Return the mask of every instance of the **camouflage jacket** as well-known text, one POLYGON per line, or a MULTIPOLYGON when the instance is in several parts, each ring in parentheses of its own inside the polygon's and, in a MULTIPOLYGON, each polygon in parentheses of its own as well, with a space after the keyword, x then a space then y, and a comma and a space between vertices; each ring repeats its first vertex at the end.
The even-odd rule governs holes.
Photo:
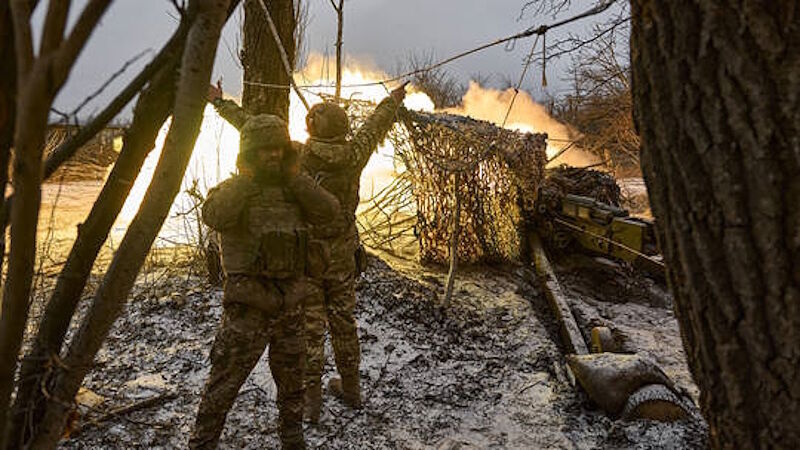
POLYGON ((355 214, 359 201, 359 189, 361 173, 372 155, 383 141, 395 122, 398 105, 394 99, 387 96, 354 134, 350 141, 327 141, 310 138, 303 149, 301 164, 304 171, 319 181, 323 187, 336 196, 341 205, 344 222, 349 226, 355 222, 355 214))
MULTIPOLYGON (((359 202, 360 175, 372 155, 391 129, 396 119, 396 111, 400 105, 391 97, 387 97, 381 102, 349 141, 327 141, 310 138, 301 150, 301 165, 304 172, 320 182, 323 187, 337 198, 340 204, 344 231, 350 229, 355 221, 355 212, 359 202)), ((219 114, 238 129, 247 119, 247 113, 233 101, 220 99, 213 103, 219 114)))
POLYGON ((308 225, 321 225, 329 223, 341 215, 340 206, 335 197, 323 189, 307 175, 301 174, 289 181, 261 184, 255 182, 248 176, 236 175, 210 190, 202 209, 203 220, 210 227, 220 233, 223 266, 227 274, 257 275, 277 279, 294 277, 303 274, 307 258, 308 225))

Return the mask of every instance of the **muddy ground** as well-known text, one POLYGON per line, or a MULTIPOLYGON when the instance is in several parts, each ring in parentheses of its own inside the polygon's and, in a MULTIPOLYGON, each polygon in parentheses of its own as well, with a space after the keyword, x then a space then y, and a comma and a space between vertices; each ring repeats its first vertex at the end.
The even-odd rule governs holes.
MULTIPOLYGON (((335 399, 326 397, 320 426, 306 428, 309 448, 351 449, 606 448, 704 448, 707 428, 698 418, 670 424, 646 421, 622 422, 605 416, 571 386, 566 375, 557 332, 544 298, 533 283, 532 271, 523 267, 469 269, 458 279, 454 301, 447 311, 437 306, 443 288, 444 272, 386 256, 370 258, 370 266, 358 285, 358 317, 363 355, 362 372, 365 408, 357 412, 346 409, 335 399)), ((140 279, 125 315, 116 324, 85 385, 93 393, 85 395, 84 414, 72 439, 63 442, 63 448, 185 448, 201 390, 209 369, 209 352, 221 310, 221 291, 166 260, 163 265, 153 264, 140 279), (138 411, 118 410, 136 404, 138 411)), ((655 282, 611 265, 601 266, 601 276, 612 274, 617 280, 598 289, 594 265, 581 259, 561 261, 559 271, 567 288, 579 301, 576 310, 582 322, 604 320, 629 337, 630 343, 656 359, 683 387, 696 394, 685 365, 676 323, 671 311, 669 295, 655 282)), ((244 385, 229 415, 220 448, 277 448, 275 390, 264 358, 244 385)), ((334 371, 329 345, 325 379, 334 371)))

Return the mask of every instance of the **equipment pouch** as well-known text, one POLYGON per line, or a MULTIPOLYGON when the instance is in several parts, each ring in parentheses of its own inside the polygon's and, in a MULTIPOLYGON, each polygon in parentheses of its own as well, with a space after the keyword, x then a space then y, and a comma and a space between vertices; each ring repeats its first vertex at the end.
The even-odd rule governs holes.
POLYGON ((260 274, 268 278, 281 279, 304 275, 306 268, 306 261, 308 250, 308 234, 306 230, 270 230, 262 234, 259 253, 260 259, 260 274))

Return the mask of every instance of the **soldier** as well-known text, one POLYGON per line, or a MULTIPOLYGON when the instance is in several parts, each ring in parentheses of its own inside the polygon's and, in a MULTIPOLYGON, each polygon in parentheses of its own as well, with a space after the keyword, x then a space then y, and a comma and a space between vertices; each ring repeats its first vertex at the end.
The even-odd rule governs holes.
POLYGON ((317 104, 307 113, 306 122, 310 137, 303 150, 302 168, 338 199, 341 205, 343 227, 313 227, 310 251, 312 280, 315 288, 306 302, 307 360, 306 371, 305 418, 313 423, 318 422, 321 408, 321 378, 324 362, 324 336, 326 321, 329 325, 335 360, 341 378, 331 379, 328 389, 348 406, 356 409, 362 406, 359 375, 360 349, 354 312, 356 302, 354 285, 357 273, 363 271, 366 256, 359 244, 354 215, 359 202, 359 183, 361 174, 369 159, 395 122, 397 110, 405 96, 405 84, 391 92, 353 135, 350 141, 345 138, 350 132, 348 118, 344 110, 334 103, 317 104))
POLYGON ((223 300, 224 312, 211 353, 212 367, 203 394, 189 447, 195 449, 215 448, 228 412, 239 390, 269 344, 269 363, 277 389, 278 430, 283 449, 306 449, 302 431, 303 389, 302 377, 305 361, 305 347, 303 333, 303 300, 308 294, 308 284, 305 278, 308 236, 307 223, 318 224, 329 223, 341 214, 338 201, 306 175, 298 174, 297 156, 292 148, 285 121, 270 115, 257 115, 247 119, 241 129, 240 151, 237 163, 240 172, 211 190, 202 210, 203 220, 220 234, 223 267, 227 275, 223 300))
MULTIPOLYGON (((355 221, 355 213, 359 200, 359 187, 360 175, 372 154, 394 124, 397 110, 405 97, 405 84, 390 93, 348 141, 346 137, 350 133, 348 116, 343 109, 332 103, 317 104, 307 113, 306 122, 310 137, 302 151, 302 169, 319 181, 324 188, 336 196, 343 208, 340 220, 327 225, 313 227, 310 248, 309 272, 312 276, 313 288, 305 302, 307 349, 305 408, 305 418, 314 423, 318 422, 321 408, 321 378, 324 362, 324 335, 327 321, 329 323, 336 364, 341 377, 331 380, 328 390, 341 397, 344 403, 353 408, 360 408, 362 404, 359 375, 360 351, 354 312, 356 300, 354 286, 358 260, 363 269, 365 254, 359 245, 355 221)), ((246 113, 232 101, 222 99, 221 86, 212 86, 209 91, 209 99, 224 118, 237 127, 246 120, 246 113)))

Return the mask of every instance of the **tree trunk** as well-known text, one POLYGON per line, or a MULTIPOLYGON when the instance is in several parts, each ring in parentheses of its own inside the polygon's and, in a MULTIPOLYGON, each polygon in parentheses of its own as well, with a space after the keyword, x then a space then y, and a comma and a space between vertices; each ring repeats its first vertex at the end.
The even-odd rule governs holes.
MULTIPOLYGON (((242 56, 242 63, 244 70, 244 84, 242 102, 243 107, 249 114, 274 114, 288 121, 290 79, 284 68, 280 53, 268 26, 266 17, 258 1, 249 1, 245 3, 244 42, 242 56), (251 84, 247 82, 285 86, 286 88, 270 88, 251 84)), ((275 24, 293 70, 294 68, 296 47, 294 37, 296 23, 293 0, 272 0, 265 3, 275 24)))
POLYGON ((43 99, 32 102, 19 102, 18 115, 15 136, 15 148, 16 156, 13 163, 13 182, 14 192, 20 200, 15 208, 11 209, 11 242, 7 277, 4 285, 2 306, 0 310, 0 424, 5 424, 10 397, 13 389, 18 356, 28 315, 30 290, 33 273, 37 224, 40 201, 41 165, 42 150, 44 145, 44 134, 36 132, 46 128, 50 103, 43 99))
POLYGON ((162 68, 138 99, 132 124, 126 131, 121 152, 99 196, 86 219, 78 228, 78 234, 57 281, 50 300, 46 306, 33 347, 26 356, 22 363, 12 425, 8 427, 10 435, 6 442, 9 450, 23 448, 41 419, 44 394, 39 387, 50 385, 43 377, 48 366, 59 356, 65 336, 94 263, 119 213, 148 154, 153 147, 160 128, 169 116, 173 106, 175 85, 180 54, 177 54, 173 61, 162 68))
POLYGON ((712 444, 717 448, 796 448, 800 446, 800 203, 800 10, 796 2, 684 0, 667 1, 632 1, 632 36, 631 47, 635 122, 642 139, 641 162, 659 232, 689 365, 701 391, 701 406, 710 426, 712 444))
MULTIPOLYGON (((0 217, 6 217, 5 193, 8 182, 9 164, 13 139, 16 110, 16 82, 17 84, 14 44, 11 14, 8 1, 0 3, 0 60, 5 62, 0 69, 0 196, 0 217)), ((1 275, 5 256, 5 226, 0 231, 0 273, 1 275)))
POLYGON ((2 448, 11 395, 13 391, 18 357, 27 320, 35 254, 36 236, 41 195, 42 158, 50 108, 97 23, 105 12, 111 0, 89 0, 67 36, 63 36, 68 11, 63 2, 48 2, 48 9, 42 33, 40 54, 35 58, 30 20, 33 2, 29 0, 17 0, 10 4, 13 22, 17 73, 16 106, 17 113, 14 136, 13 188, 18 199, 17 206, 11 209, 11 249, 9 257, 8 274, 3 290, 2 308, 0 312, 0 448, 2 448))
POLYGON ((93 300, 92 304, 63 361, 66 370, 59 369, 47 402, 45 415, 32 443, 31 448, 53 448, 60 438, 75 395, 116 318, 121 313, 136 277, 156 236, 162 225, 177 194, 201 124, 207 88, 210 78, 221 28, 225 21, 229 0, 196 0, 197 16, 191 27, 182 59, 180 78, 175 99, 173 121, 151 183, 138 212, 128 229, 93 300))

